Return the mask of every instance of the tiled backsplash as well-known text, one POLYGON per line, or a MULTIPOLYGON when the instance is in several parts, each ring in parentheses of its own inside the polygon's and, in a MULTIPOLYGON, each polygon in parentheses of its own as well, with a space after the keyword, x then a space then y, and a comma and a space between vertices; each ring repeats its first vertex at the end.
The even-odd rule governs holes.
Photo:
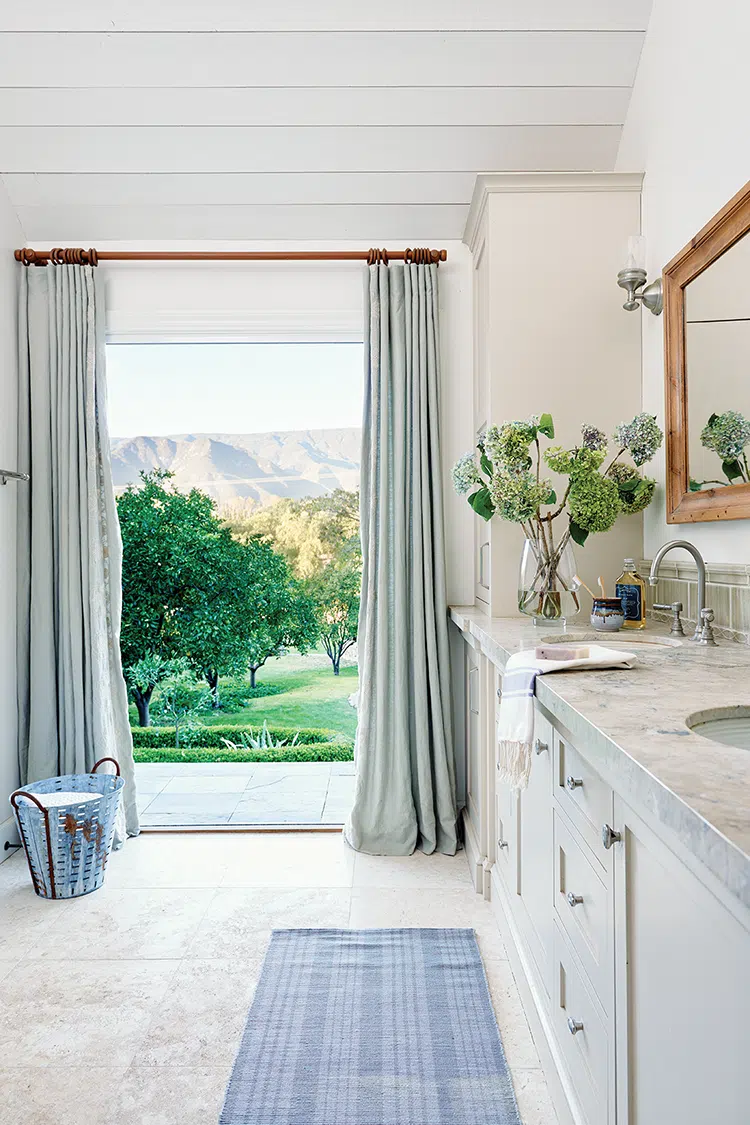
MULTIPOLYGON (((744 644, 750 644, 750 564, 726 564, 714 566, 707 564, 706 605, 715 612, 714 629, 717 635, 744 644)), ((652 611, 653 602, 666 605, 680 600, 684 605, 683 620, 695 623, 697 615, 697 571, 693 563, 664 561, 660 566, 658 586, 654 587, 647 586, 647 613, 657 619, 671 621, 671 614, 652 611)), ((651 564, 650 560, 640 560, 639 573, 647 580, 651 564)))

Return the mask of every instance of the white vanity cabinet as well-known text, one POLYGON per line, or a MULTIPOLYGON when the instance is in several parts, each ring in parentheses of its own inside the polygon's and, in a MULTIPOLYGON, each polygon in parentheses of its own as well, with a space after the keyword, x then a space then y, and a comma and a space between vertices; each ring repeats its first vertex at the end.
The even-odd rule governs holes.
POLYGON ((478 872, 477 889, 491 899, 503 932, 561 1123, 572 1125, 748 1125, 750 1114, 750 921, 746 907, 645 809, 635 809, 608 779, 600 756, 579 733, 574 740, 561 722, 536 701, 534 749, 529 787, 518 794, 497 781, 495 736, 498 671, 480 652, 473 651, 466 672, 476 680, 477 692, 469 702, 467 721, 474 733, 473 766, 476 790, 491 785, 491 805, 475 790, 467 814, 467 848, 478 872), (482 833, 489 815, 493 831, 482 833))

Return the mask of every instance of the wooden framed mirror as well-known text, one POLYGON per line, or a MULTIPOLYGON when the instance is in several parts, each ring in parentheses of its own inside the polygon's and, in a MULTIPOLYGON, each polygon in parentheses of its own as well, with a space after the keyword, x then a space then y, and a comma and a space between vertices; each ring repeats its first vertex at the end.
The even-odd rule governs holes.
POLYGON ((667 523, 677 523, 750 518, 750 183, 746 184, 664 269, 667 492, 667 523))

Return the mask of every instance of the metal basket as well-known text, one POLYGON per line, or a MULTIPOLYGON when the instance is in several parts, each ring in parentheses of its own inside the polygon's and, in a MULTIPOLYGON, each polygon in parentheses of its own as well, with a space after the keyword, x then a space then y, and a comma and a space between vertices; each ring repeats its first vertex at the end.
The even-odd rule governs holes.
POLYGON ((117 811, 124 782, 117 761, 112 758, 104 758, 95 763, 91 773, 64 775, 33 783, 11 794, 10 801, 14 810, 36 894, 47 899, 76 897, 90 893, 101 886, 112 845, 117 811), (98 799, 74 800, 47 809, 36 794, 64 793, 99 794, 98 799), (96 769, 105 762, 113 762, 117 774, 96 774, 96 769))

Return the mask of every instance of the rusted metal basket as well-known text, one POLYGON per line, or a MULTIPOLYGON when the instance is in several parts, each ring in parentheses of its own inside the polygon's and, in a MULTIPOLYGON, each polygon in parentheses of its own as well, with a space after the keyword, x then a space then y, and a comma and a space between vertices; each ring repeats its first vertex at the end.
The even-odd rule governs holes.
POLYGON ((119 765, 114 758, 103 758, 95 764, 90 774, 63 775, 30 784, 14 792, 10 797, 28 862, 35 891, 41 898, 56 899, 85 895, 101 886, 112 845, 117 811, 124 782, 120 775, 119 765), (104 762, 113 762, 116 774, 95 773, 104 762))

